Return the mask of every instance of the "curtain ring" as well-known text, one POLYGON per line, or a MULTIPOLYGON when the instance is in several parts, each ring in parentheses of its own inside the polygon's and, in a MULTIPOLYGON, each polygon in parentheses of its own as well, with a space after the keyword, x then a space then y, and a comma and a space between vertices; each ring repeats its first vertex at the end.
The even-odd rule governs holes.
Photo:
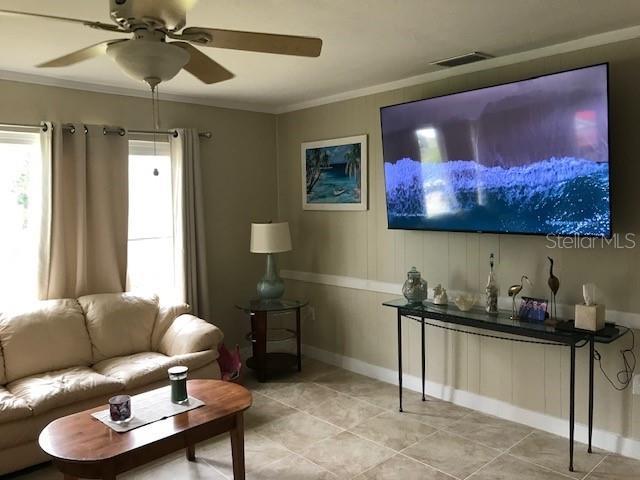
POLYGON ((86 134, 88 134, 88 127, 85 125, 83 125, 85 135, 86 134))
POLYGON ((46 123, 42 123, 41 126, 43 132, 47 132, 48 130, 48 125, 46 123))
POLYGON ((120 136, 125 136, 126 132, 127 131, 123 128, 120 128, 118 133, 119 133, 120 136))
POLYGON ((175 138, 177 138, 179 135, 177 130, 175 130, 172 132, 172 136, 175 138))

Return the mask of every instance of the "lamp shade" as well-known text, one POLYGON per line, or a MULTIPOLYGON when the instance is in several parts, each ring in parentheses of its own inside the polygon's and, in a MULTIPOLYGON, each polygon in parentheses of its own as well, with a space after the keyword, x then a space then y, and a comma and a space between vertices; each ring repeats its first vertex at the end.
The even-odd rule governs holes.
POLYGON ((292 248, 290 233, 288 222, 282 222, 280 223, 253 223, 251 226, 251 234, 250 251, 253 253, 276 253, 290 251, 292 248))

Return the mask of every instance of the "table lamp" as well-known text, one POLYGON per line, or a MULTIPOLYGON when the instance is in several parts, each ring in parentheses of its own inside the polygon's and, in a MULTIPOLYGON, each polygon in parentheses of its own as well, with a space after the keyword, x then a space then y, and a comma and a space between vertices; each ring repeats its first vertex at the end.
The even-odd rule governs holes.
POLYGON ((251 228, 250 252, 255 253, 267 253, 266 271, 264 277, 257 283, 257 291, 258 295, 261 300, 275 300, 281 298, 284 292, 284 284, 278 273, 274 254, 292 250, 290 232, 288 222, 283 222, 279 223, 252 223, 251 228))

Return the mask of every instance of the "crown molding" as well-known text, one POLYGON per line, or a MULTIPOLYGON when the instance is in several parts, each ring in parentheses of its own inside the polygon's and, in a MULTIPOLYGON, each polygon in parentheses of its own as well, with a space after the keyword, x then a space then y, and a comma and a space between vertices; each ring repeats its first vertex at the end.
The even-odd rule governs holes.
MULTIPOLYGON (((263 104, 248 102, 238 102, 187 95, 163 93, 162 100, 207 106, 273 114, 281 114, 337 102, 397 89, 413 86, 465 74, 519 63, 540 58, 633 39, 640 37, 640 25, 589 36, 549 46, 497 57, 466 65, 441 70, 327 96, 279 106, 267 106, 263 104)), ((0 80, 4 80, 100 93, 143 98, 148 98, 148 92, 144 89, 138 89, 91 82, 82 82, 66 78, 60 78, 8 70, 0 70, 0 80)))
MULTIPOLYGON (((106 94, 118 95, 149 99, 149 92, 145 89, 138 89, 91 82, 81 82, 74 80, 7 70, 0 70, 0 80, 41 85, 106 94)), ((265 113, 275 113, 274 108, 270 108, 260 104, 237 102, 193 96, 167 93, 162 92, 160 101, 168 101, 231 109, 265 113)))
POLYGON ((470 64, 449 68, 394 81, 332 95, 279 107, 275 109, 274 113, 281 114, 337 102, 412 86, 474 72, 486 70, 555 55, 633 39, 640 37, 640 25, 589 36, 557 44, 507 55, 496 57, 470 64))

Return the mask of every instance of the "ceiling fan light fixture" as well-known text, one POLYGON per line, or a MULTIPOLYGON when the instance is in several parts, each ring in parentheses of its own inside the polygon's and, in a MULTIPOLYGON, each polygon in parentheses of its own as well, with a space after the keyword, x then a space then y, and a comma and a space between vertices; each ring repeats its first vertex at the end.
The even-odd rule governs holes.
POLYGON ((181 48, 164 42, 137 39, 108 45, 107 54, 131 77, 140 81, 145 81, 149 78, 158 79, 160 83, 174 78, 184 66, 189 62, 190 56, 188 52, 181 48))

